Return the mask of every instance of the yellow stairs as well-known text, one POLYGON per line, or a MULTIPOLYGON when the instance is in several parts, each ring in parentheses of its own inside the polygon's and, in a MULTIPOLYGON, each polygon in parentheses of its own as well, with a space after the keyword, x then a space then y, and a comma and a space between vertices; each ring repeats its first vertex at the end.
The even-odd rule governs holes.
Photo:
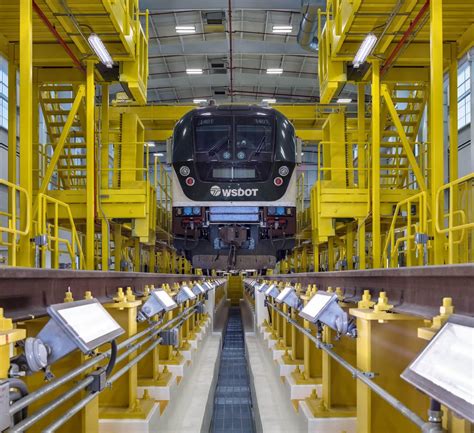
MULTIPOLYGON (((382 188, 392 189, 405 188, 410 187, 411 181, 409 174, 409 163, 398 132, 392 119, 386 107, 382 115, 385 122, 381 139, 381 182, 382 188)), ((420 83, 411 83, 409 84, 396 84, 392 89, 391 96, 404 131, 409 142, 413 152, 415 152, 415 145, 427 99, 427 89, 425 85, 420 83)), ((425 149, 417 149, 418 152, 423 152, 425 149)))
MULTIPOLYGON (((80 107, 72 125, 57 166, 57 189, 84 189, 86 184, 86 155, 85 132, 83 125, 85 125, 85 114, 83 102, 80 107)), ((49 137, 49 141, 54 151, 72 106, 77 90, 75 86, 67 84, 47 84, 40 87, 39 95, 39 99, 45 123, 46 130, 49 137)))

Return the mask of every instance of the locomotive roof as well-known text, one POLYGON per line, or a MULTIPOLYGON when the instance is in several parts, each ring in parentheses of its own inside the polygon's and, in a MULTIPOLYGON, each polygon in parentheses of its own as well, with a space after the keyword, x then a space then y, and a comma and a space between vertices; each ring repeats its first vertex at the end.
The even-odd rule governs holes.
POLYGON ((192 115, 200 116, 203 115, 232 115, 236 114, 247 115, 261 115, 259 116, 273 115, 278 112, 274 109, 269 107, 264 107, 257 105, 253 104, 251 105, 218 105, 208 106, 197 108, 191 111, 192 115))

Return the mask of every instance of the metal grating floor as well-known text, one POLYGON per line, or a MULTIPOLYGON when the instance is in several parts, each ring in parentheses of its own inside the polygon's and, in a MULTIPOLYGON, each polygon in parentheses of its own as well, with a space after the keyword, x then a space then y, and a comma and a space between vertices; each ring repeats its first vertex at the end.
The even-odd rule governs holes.
POLYGON ((236 307, 229 310, 229 316, 223 342, 219 372, 214 399, 213 413, 210 432, 215 433, 255 433, 255 428, 247 362, 245 355, 245 347, 240 308, 236 307))

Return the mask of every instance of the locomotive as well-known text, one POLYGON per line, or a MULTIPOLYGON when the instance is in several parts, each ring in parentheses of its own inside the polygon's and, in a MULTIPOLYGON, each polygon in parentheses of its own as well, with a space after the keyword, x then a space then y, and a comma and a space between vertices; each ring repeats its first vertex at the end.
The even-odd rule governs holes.
POLYGON ((184 252, 195 268, 223 270, 270 269, 294 247, 296 226, 296 139, 294 127, 288 119, 275 109, 253 105, 211 105, 192 110, 179 120, 174 129, 172 145, 172 228, 175 248, 184 252))

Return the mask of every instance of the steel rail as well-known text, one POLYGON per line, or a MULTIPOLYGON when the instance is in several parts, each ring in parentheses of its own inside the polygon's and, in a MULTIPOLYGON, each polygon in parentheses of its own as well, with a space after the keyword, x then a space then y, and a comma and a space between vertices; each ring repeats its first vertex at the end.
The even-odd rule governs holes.
POLYGON ((394 305, 393 311, 430 319, 438 314, 444 297, 450 297, 458 314, 469 315, 474 315, 474 264, 470 264, 373 269, 302 273, 298 274, 283 274, 267 276, 262 279, 301 284, 303 292, 309 284, 316 284, 321 291, 331 287, 341 287, 345 301, 357 303, 361 299, 364 289, 370 290, 373 300, 376 300, 381 291, 385 291, 389 299, 389 303, 394 305))

